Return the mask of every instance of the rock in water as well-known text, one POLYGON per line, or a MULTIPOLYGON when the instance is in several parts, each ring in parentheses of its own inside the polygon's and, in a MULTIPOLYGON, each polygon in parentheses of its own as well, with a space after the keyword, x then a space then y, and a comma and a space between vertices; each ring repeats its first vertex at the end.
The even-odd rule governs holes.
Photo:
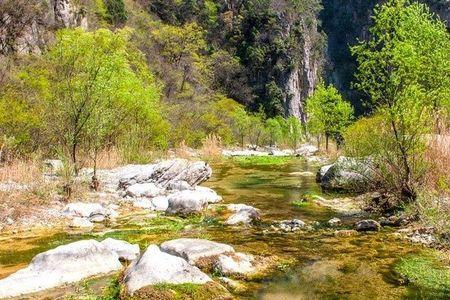
POLYGON ((212 190, 208 188, 202 187, 196 187, 195 190, 184 190, 171 194, 167 197, 168 201, 168 205, 167 212, 173 214, 188 214, 197 212, 201 211, 205 208, 208 203, 214 203, 219 202, 222 198, 219 196, 212 190))
POLYGON ((254 258, 252 255, 241 253, 233 253, 229 254, 221 254, 218 258, 216 264, 216 268, 221 274, 228 275, 243 274, 247 274, 251 273, 255 271, 255 267, 253 265, 254 258))
POLYGON ((191 265, 182 258, 161 252, 157 245, 150 245, 142 256, 127 268, 125 272, 124 281, 128 292, 131 296, 140 289, 146 286, 158 284, 181 284, 185 283, 202 284, 212 281, 207 275, 202 272, 196 267, 191 265))
POLYGON ((241 224, 248 225, 255 221, 260 219, 260 215, 259 210, 251 206, 243 204, 229 204, 231 205, 227 205, 227 209, 236 212, 228 218, 225 222, 226 225, 237 225, 241 224))
POLYGON ((333 165, 322 167, 317 174, 317 178, 320 182, 320 184, 324 189, 339 190, 366 191, 369 187, 369 183, 374 180, 374 175, 373 164, 369 158, 359 159, 341 156, 336 161, 333 165))
POLYGON ((359 231, 376 231, 380 230, 380 225, 377 221, 373 220, 361 220, 356 223, 356 230, 359 231))
POLYGON ((139 256, 140 252, 139 246, 136 244, 131 244, 125 241, 113 239, 111 238, 107 238, 101 242, 101 244, 111 251, 116 253, 119 257, 119 258, 124 260, 131 261, 135 259, 139 256))
POLYGON ((56 287, 64 284, 76 282, 88 277, 101 274, 105 274, 122 269, 118 255, 108 249, 100 243, 94 240, 83 240, 69 244, 41 253, 34 257, 28 267, 20 270, 4 279, 0 280, 0 298, 14 297, 36 292, 56 287))
POLYGON ((228 245, 207 240, 201 239, 180 238, 175 240, 167 241, 161 244, 161 250, 170 254, 179 256, 185 258, 189 263, 194 264, 200 259, 219 255, 225 253, 230 253, 234 252, 234 248, 228 245))

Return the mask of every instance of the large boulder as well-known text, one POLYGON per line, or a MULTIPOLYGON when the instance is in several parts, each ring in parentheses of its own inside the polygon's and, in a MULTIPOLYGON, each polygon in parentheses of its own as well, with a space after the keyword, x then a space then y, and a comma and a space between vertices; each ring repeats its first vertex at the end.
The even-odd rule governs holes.
POLYGON ((160 251, 157 245, 150 245, 141 257, 130 265, 125 272, 124 281, 127 291, 131 296, 140 289, 147 286, 159 284, 181 284, 185 283, 202 284, 212 281, 209 276, 200 271, 197 267, 190 265, 185 259, 160 251))
POLYGON ((146 168, 141 172, 127 174, 119 180, 119 187, 126 190, 129 186, 140 183, 153 183, 158 186, 165 189, 170 186, 182 181, 186 182, 189 186, 195 186, 209 179, 212 173, 212 169, 203 161, 191 162, 184 159, 175 159, 171 160, 166 160, 146 168))
POLYGON ((167 241, 161 244, 161 250, 170 254, 179 256, 185 259, 190 263, 195 265, 200 259, 205 258, 216 256, 225 253, 230 253, 234 252, 234 247, 224 244, 202 239, 180 238, 175 240, 167 241))
POLYGON ((95 240, 83 240, 69 244, 41 253, 34 257, 28 267, 20 270, 4 279, 0 280, 0 298, 15 297, 56 287, 64 284, 76 282, 91 276, 110 273, 121 269, 122 267, 117 254, 95 240))
POLYGON ((189 214, 199 212, 203 210, 209 203, 215 203, 221 201, 222 198, 213 190, 205 187, 197 187, 193 190, 185 190, 179 191, 169 195, 167 198, 168 202, 168 207, 166 212, 173 214, 189 214))
POLYGON ((125 241, 113 239, 111 238, 107 238, 101 242, 101 244, 111 251, 114 252, 118 255, 119 259, 130 261, 132 261, 138 257, 140 253, 139 245, 135 244, 131 244, 125 241))
POLYGON ((367 190, 374 179, 374 170, 372 161, 369 158, 359 159, 340 156, 334 164, 320 168, 317 178, 320 182, 321 188, 332 190, 342 190, 363 191, 367 190))

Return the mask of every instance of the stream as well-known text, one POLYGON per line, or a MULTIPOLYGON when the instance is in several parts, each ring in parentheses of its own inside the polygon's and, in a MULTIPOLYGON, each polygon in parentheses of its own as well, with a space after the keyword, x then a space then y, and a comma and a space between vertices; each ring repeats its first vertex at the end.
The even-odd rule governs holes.
MULTIPOLYGON (((271 222, 295 218, 309 223, 316 221, 323 223, 334 217, 340 218, 344 224, 339 229, 352 228, 356 218, 316 205, 296 206, 291 203, 306 194, 321 195, 326 198, 333 198, 337 195, 324 195, 315 181, 315 177, 307 174, 299 175, 299 172, 316 172, 319 167, 300 159, 291 159, 282 164, 270 165, 257 165, 242 164, 229 160, 213 164, 213 177, 203 185, 213 188, 223 199, 223 203, 245 203, 261 210, 262 225, 250 227, 224 227, 212 218, 195 218, 188 220, 173 219, 172 223, 163 222, 158 218, 148 222, 148 213, 128 216, 123 218, 111 228, 97 228, 92 233, 66 232, 58 228, 40 232, 26 233, 13 236, 0 235, 0 279, 21 268, 25 267, 36 254, 66 243, 87 238, 95 238, 100 240, 106 237, 120 238, 140 245, 142 251, 148 245, 179 237, 190 237, 205 238, 232 245, 238 251, 251 253, 257 255, 275 255, 291 261, 285 266, 280 266, 278 271, 269 278, 247 282, 248 290, 234 296, 244 299, 415 299, 416 292, 410 287, 398 284, 393 267, 395 261, 407 254, 421 251, 421 247, 409 243, 395 236, 395 229, 383 228, 379 233, 364 233, 352 236, 334 236, 334 229, 325 228, 311 231, 301 231, 293 233, 284 233, 267 230, 271 222)), ((65 293, 60 291, 59 296, 65 293)))

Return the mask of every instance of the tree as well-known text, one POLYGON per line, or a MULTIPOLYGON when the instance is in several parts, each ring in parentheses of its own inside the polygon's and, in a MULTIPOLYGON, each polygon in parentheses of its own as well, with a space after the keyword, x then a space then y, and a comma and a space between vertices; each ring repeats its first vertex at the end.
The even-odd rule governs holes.
POLYGON ((415 186, 420 177, 420 158, 424 148, 424 136, 429 131, 430 113, 444 109, 449 111, 450 87, 450 40, 449 35, 444 24, 431 14, 427 6, 417 3, 412 3, 408 0, 390 0, 382 6, 377 6, 374 12, 374 23, 370 30, 371 36, 370 40, 361 43, 351 48, 352 54, 356 56, 358 67, 356 87, 367 94, 370 99, 370 107, 383 115, 388 123, 389 130, 386 136, 386 148, 380 158, 390 175, 394 173, 397 180, 395 185, 404 199, 413 199, 417 196, 415 186))
MULTIPOLYGON (((22 77, 33 85, 38 81, 44 108, 47 131, 51 140, 58 142, 69 156, 76 172, 80 168, 78 155, 80 150, 92 156, 94 163, 94 174, 98 152, 117 140, 120 133, 125 133, 136 121, 143 125, 147 122, 163 122, 158 111, 159 88, 152 75, 148 71, 141 53, 129 42, 130 30, 124 29, 114 33, 104 28, 90 33, 80 29, 63 29, 57 33, 56 43, 42 58, 42 63, 23 72, 22 77)), ((148 130, 147 135, 152 136, 148 130)))
POLYGON ((331 85, 327 87, 323 85, 319 85, 314 92, 312 96, 308 98, 306 110, 308 115, 308 122, 307 126, 310 133, 317 135, 324 134, 326 141, 326 149, 328 152, 329 144, 329 137, 336 139, 334 140, 339 140, 344 129, 350 124, 353 117, 353 109, 350 103, 343 100, 337 89, 331 85))
POLYGON ((283 133, 282 130, 282 126, 280 123, 279 118, 269 118, 268 120, 267 118, 265 125, 267 137, 268 137, 269 145, 272 146, 276 145, 282 137, 283 133))
POLYGON ((117 25, 122 24, 126 22, 128 18, 127 14, 123 0, 104 0, 105 5, 108 12, 108 18, 110 23, 117 25))

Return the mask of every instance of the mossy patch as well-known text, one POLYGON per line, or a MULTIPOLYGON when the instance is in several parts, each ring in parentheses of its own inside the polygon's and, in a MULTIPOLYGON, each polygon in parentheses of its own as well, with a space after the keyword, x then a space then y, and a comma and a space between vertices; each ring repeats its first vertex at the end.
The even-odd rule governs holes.
POLYGON ((304 207, 308 207, 311 203, 302 199, 298 200, 296 200, 290 203, 293 205, 293 206, 301 208, 304 207))
POLYGON ((229 292, 220 284, 213 282, 202 285, 188 283, 182 284, 161 284, 145 287, 136 292, 133 297, 128 299, 137 300, 145 299, 166 300, 200 300, 219 299, 223 300, 228 299, 233 299, 229 292))
POLYGON ((399 260, 394 267, 395 272, 401 277, 403 282, 410 284, 412 294, 419 295, 426 295, 435 298, 444 298, 450 295, 450 267, 439 256, 440 253, 436 251, 425 251, 421 253, 413 255, 409 255, 399 260))
POLYGON ((233 157, 232 160, 241 167, 256 167, 260 166, 279 165, 283 165, 288 163, 294 158, 287 156, 288 157, 278 156, 236 156, 238 157, 233 157))

